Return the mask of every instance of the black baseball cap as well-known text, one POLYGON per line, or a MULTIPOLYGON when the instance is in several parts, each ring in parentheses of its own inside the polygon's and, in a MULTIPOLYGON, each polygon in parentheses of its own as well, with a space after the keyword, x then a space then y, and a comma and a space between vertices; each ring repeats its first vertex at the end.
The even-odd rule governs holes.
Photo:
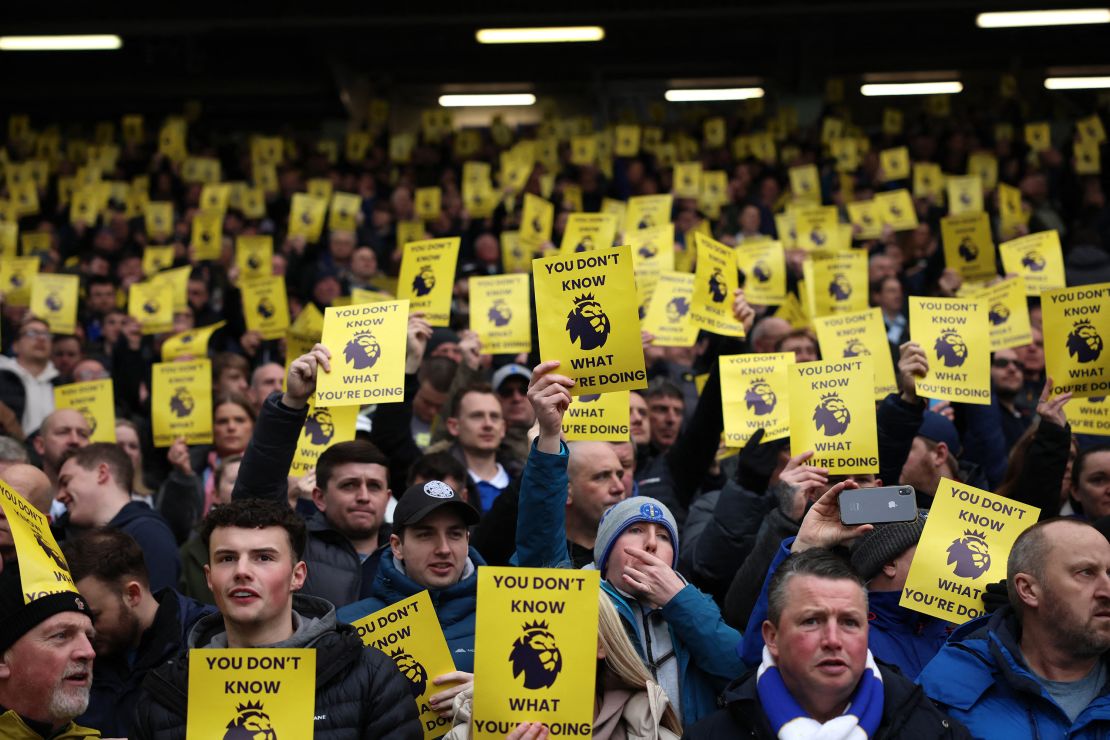
POLYGON ((458 512, 468 526, 477 524, 481 518, 479 512, 444 481, 432 480, 424 483, 415 484, 407 489, 396 506, 393 517, 393 525, 395 530, 418 523, 431 513, 443 506, 450 506, 458 512))

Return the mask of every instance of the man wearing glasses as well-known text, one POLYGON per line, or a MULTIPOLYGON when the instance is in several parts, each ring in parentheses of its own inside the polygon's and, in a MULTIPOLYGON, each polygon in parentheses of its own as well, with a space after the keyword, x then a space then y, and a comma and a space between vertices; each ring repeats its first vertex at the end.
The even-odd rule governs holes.
POLYGON ((44 320, 28 315, 21 323, 17 337, 12 345, 14 357, 0 355, 0 370, 10 371, 22 382, 24 403, 21 421, 23 432, 28 436, 39 428, 43 421, 54 409, 53 381, 59 374, 51 361, 52 339, 49 326, 44 320))
POLYGON ((515 460, 523 460, 527 458, 529 447, 528 432, 535 421, 535 413, 526 396, 531 371, 519 364, 510 364, 502 367, 493 374, 492 385, 501 403, 502 415, 506 427, 502 450, 515 460))

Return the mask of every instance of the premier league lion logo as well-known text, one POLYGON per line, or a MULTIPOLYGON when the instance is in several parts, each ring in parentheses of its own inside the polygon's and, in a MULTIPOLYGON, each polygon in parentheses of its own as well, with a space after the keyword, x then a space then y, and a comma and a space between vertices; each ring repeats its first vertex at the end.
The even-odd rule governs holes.
POLYGON ((19 272, 15 272, 10 276, 9 281, 10 285, 15 288, 19 288, 23 286, 25 282, 23 274, 19 272))
POLYGON ((724 302, 727 291, 724 275, 720 268, 714 268, 709 278, 708 285, 712 300, 717 303, 724 302))
POLYGON ((772 271, 769 265, 764 260, 760 260, 755 263, 752 271, 754 276, 759 282, 764 283, 768 282, 772 276, 772 271))
POLYGON ((512 311, 509 305, 502 299, 496 299, 488 311, 488 317, 490 321, 494 326, 501 327, 506 326, 510 321, 512 317, 512 311))
POLYGON ((989 570, 991 563, 991 558, 984 533, 966 529, 963 537, 954 540, 947 550, 948 556, 947 565, 955 565, 953 572, 956 576, 967 578, 978 578, 989 570))
POLYGON ((946 367, 955 367, 962 366, 968 356, 968 349, 962 337, 954 329, 945 329, 938 337, 934 345, 937 356, 946 367))
POLYGON ((1081 363, 1087 363, 1098 359, 1103 348, 1103 340, 1093 325, 1088 320, 1081 320, 1075 324, 1072 330, 1068 335, 1066 343, 1069 355, 1081 363))
POLYGON ((145 302, 143 303, 142 308, 145 313, 153 315, 159 312, 160 305, 156 298, 150 298, 145 302))
POLYGON ((596 402, 599 398, 601 394, 584 394, 577 397, 577 400, 582 403, 589 403, 596 402))
POLYGON ((40 534, 36 532, 35 537, 36 542, 44 552, 49 559, 60 569, 68 571, 68 566, 62 554, 53 546, 42 538, 40 534))
POLYGON ((60 311, 63 306, 63 302, 57 293, 52 292, 47 295, 45 300, 45 304, 48 309, 52 311, 60 311))
POLYGON ((1006 305, 1000 302, 995 302, 990 307, 988 314, 988 319, 992 325, 1000 325, 1005 323, 1010 317, 1010 310, 1006 305))
POLYGON ((642 229, 649 228, 655 225, 654 220, 650 214, 644 214, 638 223, 637 228, 642 229))
POLYGON ((979 256, 979 249, 973 240, 969 237, 965 237, 958 247, 959 256, 967 262, 972 262, 979 256))
POLYGON ((435 286, 436 280, 434 272, 430 265, 424 265, 414 278, 412 285, 413 290, 416 296, 424 296, 429 294, 435 286))
POLYGON ((851 420, 850 412, 847 406, 837 393, 822 395, 820 401, 815 410, 813 417, 817 431, 823 431, 825 436, 836 436, 844 433, 847 429, 851 420))
POLYGON ((658 254, 658 249, 653 244, 649 243, 640 247, 638 251, 639 256, 645 259, 650 259, 654 257, 658 254))
POLYGON ((228 724, 222 740, 277 740, 277 735, 273 728, 271 719, 265 711, 261 702, 250 702, 236 706, 237 715, 228 724))
POLYGON ((818 246, 822 246, 827 242, 827 237, 824 231, 821 227, 818 226, 813 228, 810 234, 810 239, 812 243, 818 246))
POLYGON ((371 331, 365 330, 355 334, 347 344, 344 350, 344 355, 348 363, 355 369, 362 370, 372 368, 381 356, 381 347, 371 331))
POLYGON ((610 330, 610 322, 601 305, 595 298, 593 294, 584 294, 574 299, 574 307, 568 315, 566 327, 571 342, 578 342, 581 350, 590 350, 602 347, 606 343, 610 330))
POLYGON ((677 322, 689 312, 689 303, 686 297, 682 296, 675 296, 666 304, 666 315, 669 322, 677 322))
POLYGON ((509 658, 512 663, 514 679, 524 673, 524 687, 528 689, 538 689, 551 687, 560 673, 562 666, 561 652, 556 644, 555 637, 550 633, 546 622, 539 621, 523 625, 524 634, 515 641, 509 658))
POLYGON ((969 191, 963 190, 959 194, 958 198, 961 203, 966 206, 971 205, 972 199, 969 191))
POLYGON ((310 210, 305 210, 301 215, 301 222, 306 226, 310 226, 313 222, 313 218, 312 214, 310 210))
POLYGON ((410 682, 410 689, 414 698, 422 696, 426 689, 428 676, 426 670, 414 657, 410 655, 402 648, 398 648, 390 653, 390 657, 394 660, 400 673, 410 682))
POLYGON ((89 408, 83 406, 76 409, 84 418, 89 428, 90 437, 94 434, 98 425, 95 417, 89 408))
POLYGON ((833 297, 836 301, 845 301, 852 295, 852 286, 847 276, 841 273, 836 273, 829 285, 829 295, 833 297))
POLYGON ((845 347, 843 355, 844 357, 869 356, 872 354, 860 338, 854 338, 849 341, 845 347))
POLYGON ((259 302, 256 309, 260 316, 266 319, 272 318, 276 314, 276 309, 273 303, 268 297, 264 297, 259 302))
POLYGON ((189 390, 183 386, 176 388, 174 393, 170 400, 170 408, 172 413, 177 417, 182 418, 189 415, 195 407, 195 401, 189 390))
POLYGON ((1021 264, 1032 272, 1039 272, 1043 271, 1046 265, 1045 259, 1042 255, 1035 251, 1029 251, 1022 257, 1021 264))
POLYGON ((744 399, 747 409, 758 415, 767 415, 773 411, 777 403, 777 397, 771 386, 764 380, 756 377, 746 391, 744 399))
POLYGON ((253 270, 258 270, 261 266, 261 260, 258 254, 251 252, 247 258, 246 263, 249 268, 253 270))
POLYGON ((594 244, 592 236, 586 234, 575 247, 574 252, 585 252, 594 249, 594 244))
POLYGON ((303 433, 308 436, 311 443, 315 445, 324 445, 330 442, 334 434, 335 426, 330 411, 326 409, 318 409, 307 417, 304 426, 303 433))

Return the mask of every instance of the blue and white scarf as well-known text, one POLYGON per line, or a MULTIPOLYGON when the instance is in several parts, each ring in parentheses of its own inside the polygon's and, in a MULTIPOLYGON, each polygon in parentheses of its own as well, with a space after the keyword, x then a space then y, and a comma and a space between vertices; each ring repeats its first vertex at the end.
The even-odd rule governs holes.
POLYGON ((772 729, 780 740, 865 740, 874 736, 881 722, 884 696, 881 674, 868 649, 864 672, 843 714, 823 723, 809 717, 786 687, 768 648, 764 645, 761 664, 757 673, 757 690, 762 707, 772 729))

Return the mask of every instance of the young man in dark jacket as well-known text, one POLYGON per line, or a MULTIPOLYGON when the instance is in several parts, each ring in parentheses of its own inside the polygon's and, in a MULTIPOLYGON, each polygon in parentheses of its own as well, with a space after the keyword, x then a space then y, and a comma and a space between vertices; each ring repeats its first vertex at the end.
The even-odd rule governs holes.
MULTIPOLYGON (((210 511, 200 533, 209 548, 210 562, 204 569, 220 612, 198 620, 187 640, 187 648, 314 648, 317 652, 313 737, 318 740, 348 738, 420 740, 422 732, 408 682, 384 653, 363 645, 353 627, 336 624, 334 606, 323 599, 297 595, 305 580, 306 566, 301 557, 307 540, 303 521, 285 504, 261 501, 235 501, 210 511)), ((188 702, 188 651, 148 675, 138 707, 132 740, 175 740, 185 737, 188 702)))

